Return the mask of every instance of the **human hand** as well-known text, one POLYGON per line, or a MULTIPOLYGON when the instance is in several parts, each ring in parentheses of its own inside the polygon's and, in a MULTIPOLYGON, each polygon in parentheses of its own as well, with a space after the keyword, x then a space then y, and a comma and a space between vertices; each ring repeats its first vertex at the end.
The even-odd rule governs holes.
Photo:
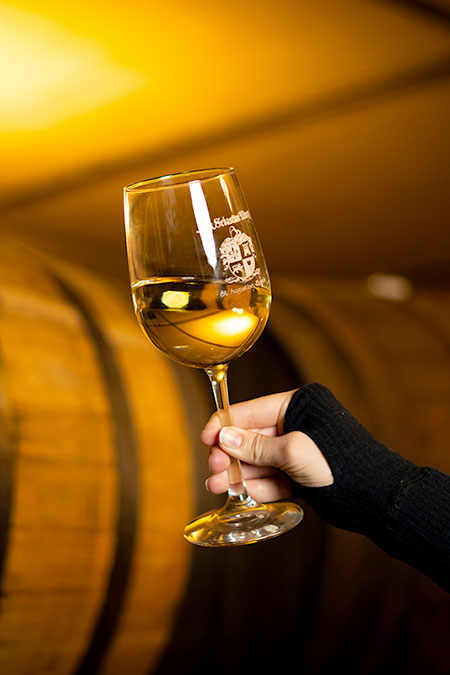
POLYGON ((295 390, 271 395, 232 405, 230 409, 232 421, 235 426, 222 428, 218 414, 212 415, 201 435, 201 439, 204 444, 211 447, 209 466, 212 474, 207 481, 207 489, 218 495, 228 489, 227 469, 230 463, 230 456, 241 460, 243 475, 250 495, 258 501, 273 501, 291 496, 293 491, 293 481, 307 487, 322 487, 330 485, 335 481, 327 461, 319 448, 313 440, 301 431, 295 431, 285 434, 283 428, 285 414, 295 390))

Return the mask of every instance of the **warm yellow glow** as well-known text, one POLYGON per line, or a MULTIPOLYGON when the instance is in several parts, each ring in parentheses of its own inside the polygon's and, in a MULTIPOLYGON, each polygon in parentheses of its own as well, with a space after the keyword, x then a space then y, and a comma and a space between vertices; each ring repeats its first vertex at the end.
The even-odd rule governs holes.
POLYGON ((35 14, 0 4, 0 39, 1 87, 0 124, 3 131, 24 131, 49 127, 60 121, 95 109, 146 85, 146 77, 131 69, 123 67, 114 62, 104 47, 100 44, 71 32, 60 25, 35 14))
MULTIPOLYGON (((354 87, 368 79, 409 69, 415 64, 430 63, 448 50, 448 37, 445 30, 382 4, 347 0, 344 12, 340 2, 272 3, 244 3, 238 0, 228 0, 225 13, 222 4, 201 0, 195 3, 130 0, 126 5, 105 0, 66 2, 51 0, 0 0, 0 142, 3 169, 0 185, 0 201, 31 186, 48 183, 57 178, 136 155, 148 155, 148 176, 207 165, 237 163, 240 177, 250 176, 264 193, 266 165, 286 176, 297 174, 297 147, 312 149, 311 169, 322 166, 323 157, 347 135, 346 126, 314 134, 309 128, 297 136, 255 138, 248 147, 245 143, 216 145, 216 140, 251 129, 254 121, 278 119, 281 110, 307 105, 340 90, 354 87), (176 146, 194 149, 193 154, 175 157, 176 146), (212 139, 206 152, 205 140, 212 139)), ((79 232, 95 209, 86 205, 83 215, 59 201, 49 206, 51 213, 39 214, 46 227, 52 217, 59 231, 69 225, 79 232)), ((447 111, 437 90, 434 99, 416 111, 420 124, 431 116, 446 128, 447 111)), ((120 210, 109 195, 94 220, 99 236, 111 236, 110 218, 120 210), (112 215, 104 216, 108 204, 112 215)), ((416 163, 400 166, 404 150, 398 144, 396 175, 415 171, 416 163)), ((390 127, 392 110, 376 128, 390 127)), ((140 173, 124 176, 124 183, 144 176, 140 173)), ((30 212, 30 228, 36 229, 36 216, 30 212)), ((365 118, 360 121, 366 139, 365 118)), ((311 185, 315 172, 307 171, 311 185)))
POLYGON ((161 297, 161 301, 167 308, 174 309, 180 309, 186 306, 189 302, 189 293, 181 291, 165 291, 161 297))
POLYGON ((247 313, 245 314, 221 316, 213 322, 212 331, 219 336, 233 337, 238 337, 240 338, 244 336, 253 328, 256 322, 256 317, 247 313))
POLYGON ((192 336, 208 342, 219 344, 226 347, 233 347, 238 346, 244 342, 249 336, 257 325, 258 319, 255 315, 249 313, 241 309, 238 311, 230 310, 224 311, 208 316, 196 321, 188 322, 184 325, 185 330, 189 332, 192 336))

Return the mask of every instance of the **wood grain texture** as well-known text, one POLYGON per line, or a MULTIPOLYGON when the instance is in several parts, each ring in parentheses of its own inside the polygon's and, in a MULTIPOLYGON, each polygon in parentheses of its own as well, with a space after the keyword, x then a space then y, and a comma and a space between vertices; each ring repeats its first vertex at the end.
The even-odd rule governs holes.
POLYGON ((189 549, 182 537, 182 527, 191 515, 190 474, 190 448, 183 408, 169 364, 142 337, 127 300, 107 285, 78 270, 37 256, 10 241, 0 249, 0 352, 2 356, 2 431, 15 424, 15 440, 10 505, 2 583, 0 670, 6 674, 100 672, 124 673, 123 664, 133 655, 127 673, 146 673, 169 638, 174 611, 183 588, 189 562, 189 549))

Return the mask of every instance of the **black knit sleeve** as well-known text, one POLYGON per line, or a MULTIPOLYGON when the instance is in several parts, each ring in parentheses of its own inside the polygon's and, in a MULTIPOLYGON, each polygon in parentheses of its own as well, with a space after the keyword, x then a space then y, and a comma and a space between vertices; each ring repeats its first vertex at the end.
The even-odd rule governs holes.
POLYGON ((286 433, 297 430, 304 432, 318 445, 328 462, 334 477, 334 484, 323 488, 308 488, 300 485, 295 493, 311 504, 323 518, 333 525, 366 535, 385 551, 422 571, 448 591, 450 591, 450 476, 430 467, 419 467, 384 446, 344 408, 328 389, 318 383, 300 388, 294 395, 287 410, 284 427, 286 433))

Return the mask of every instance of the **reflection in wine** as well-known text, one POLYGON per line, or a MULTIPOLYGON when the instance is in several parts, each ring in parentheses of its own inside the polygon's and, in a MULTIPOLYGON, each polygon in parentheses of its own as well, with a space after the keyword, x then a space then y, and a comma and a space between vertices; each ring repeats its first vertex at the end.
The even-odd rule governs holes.
POLYGON ((137 282, 131 287, 136 315, 143 330, 149 339, 172 359, 182 364, 201 368, 230 362, 248 350, 260 335, 268 319, 271 300, 270 289, 242 284, 229 284, 219 281, 186 280, 182 278, 157 278, 137 282))

